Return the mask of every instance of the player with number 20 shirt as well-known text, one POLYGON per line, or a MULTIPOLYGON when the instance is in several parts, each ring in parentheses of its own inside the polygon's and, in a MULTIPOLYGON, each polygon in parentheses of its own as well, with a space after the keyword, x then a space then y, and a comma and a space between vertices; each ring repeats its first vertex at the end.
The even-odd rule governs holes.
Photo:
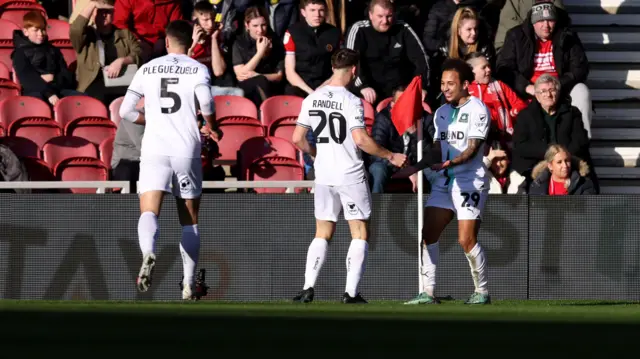
POLYGON ((303 102, 292 140, 300 148, 314 158, 315 181, 314 203, 315 201, 316 235, 309 248, 303 289, 293 300, 306 303, 313 301, 315 283, 326 256, 328 244, 334 233, 338 217, 341 211, 349 224, 352 236, 352 240, 347 256, 347 275, 345 292, 342 299, 343 303, 366 303, 358 291, 358 286, 364 271, 368 249, 367 223, 371 213, 371 197, 360 150, 379 157, 387 159, 393 164, 401 168, 407 162, 404 154, 392 153, 376 144, 366 131, 362 100, 350 92, 344 87, 354 79, 359 57, 355 51, 347 49, 340 49, 332 57, 333 74, 326 85, 309 95, 303 102), (316 148, 312 148, 306 139, 306 135, 309 130, 313 131, 316 142, 316 148))

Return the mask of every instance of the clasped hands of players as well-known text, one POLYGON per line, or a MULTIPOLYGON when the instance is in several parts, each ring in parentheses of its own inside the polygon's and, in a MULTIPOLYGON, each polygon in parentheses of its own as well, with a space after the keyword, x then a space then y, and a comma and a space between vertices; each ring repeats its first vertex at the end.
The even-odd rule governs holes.
POLYGON ((402 168, 406 166, 407 164, 407 156, 403 154, 397 153, 391 153, 391 154, 387 159, 391 164, 397 167, 402 168))

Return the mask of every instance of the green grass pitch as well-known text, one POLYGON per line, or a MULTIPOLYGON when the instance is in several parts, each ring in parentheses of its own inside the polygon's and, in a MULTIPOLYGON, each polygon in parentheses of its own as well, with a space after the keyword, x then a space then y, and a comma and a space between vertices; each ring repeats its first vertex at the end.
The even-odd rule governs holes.
POLYGON ((372 302, 367 305, 347 305, 336 303, 320 302, 304 305, 285 302, 249 303, 204 301, 187 302, 14 301, 0 300, 0 353, 31 355, 65 354, 72 357, 151 355, 194 355, 206 357, 285 356, 318 356, 370 358, 398 358, 402 355, 417 355, 421 357, 470 355, 482 357, 506 356, 514 358, 541 354, 550 357, 605 356, 635 354, 640 343, 640 304, 636 302, 578 301, 496 301, 490 306, 465 306, 459 301, 447 301, 440 305, 424 306, 406 306, 399 302, 372 302))

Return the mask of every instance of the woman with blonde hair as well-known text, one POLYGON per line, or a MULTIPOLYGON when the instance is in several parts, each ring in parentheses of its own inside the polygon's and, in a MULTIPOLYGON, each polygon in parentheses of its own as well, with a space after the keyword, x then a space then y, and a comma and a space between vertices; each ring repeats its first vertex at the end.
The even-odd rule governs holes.
POLYGON ((495 50, 492 43, 485 24, 476 11, 469 7, 462 7, 457 10, 453 18, 450 29, 449 40, 439 49, 441 54, 444 58, 454 58, 465 59, 467 55, 476 52, 482 53, 494 68, 495 58, 495 50))
POLYGON ((533 180, 527 192, 531 195, 575 195, 596 194, 595 188, 593 183, 589 177, 590 168, 586 162, 576 157, 572 157, 568 150, 563 145, 553 144, 548 147, 543 160, 534 167, 531 176, 533 180))

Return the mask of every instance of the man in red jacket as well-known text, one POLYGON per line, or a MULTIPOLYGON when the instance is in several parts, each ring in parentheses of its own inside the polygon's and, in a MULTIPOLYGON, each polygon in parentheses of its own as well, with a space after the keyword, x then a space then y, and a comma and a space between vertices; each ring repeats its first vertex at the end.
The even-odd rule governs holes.
POLYGON ((114 13, 113 24, 118 28, 131 30, 141 41, 141 46, 143 50, 143 61, 145 62, 160 55, 164 52, 164 46, 165 28, 171 21, 183 19, 181 7, 182 2, 179 0, 116 0, 114 13))

